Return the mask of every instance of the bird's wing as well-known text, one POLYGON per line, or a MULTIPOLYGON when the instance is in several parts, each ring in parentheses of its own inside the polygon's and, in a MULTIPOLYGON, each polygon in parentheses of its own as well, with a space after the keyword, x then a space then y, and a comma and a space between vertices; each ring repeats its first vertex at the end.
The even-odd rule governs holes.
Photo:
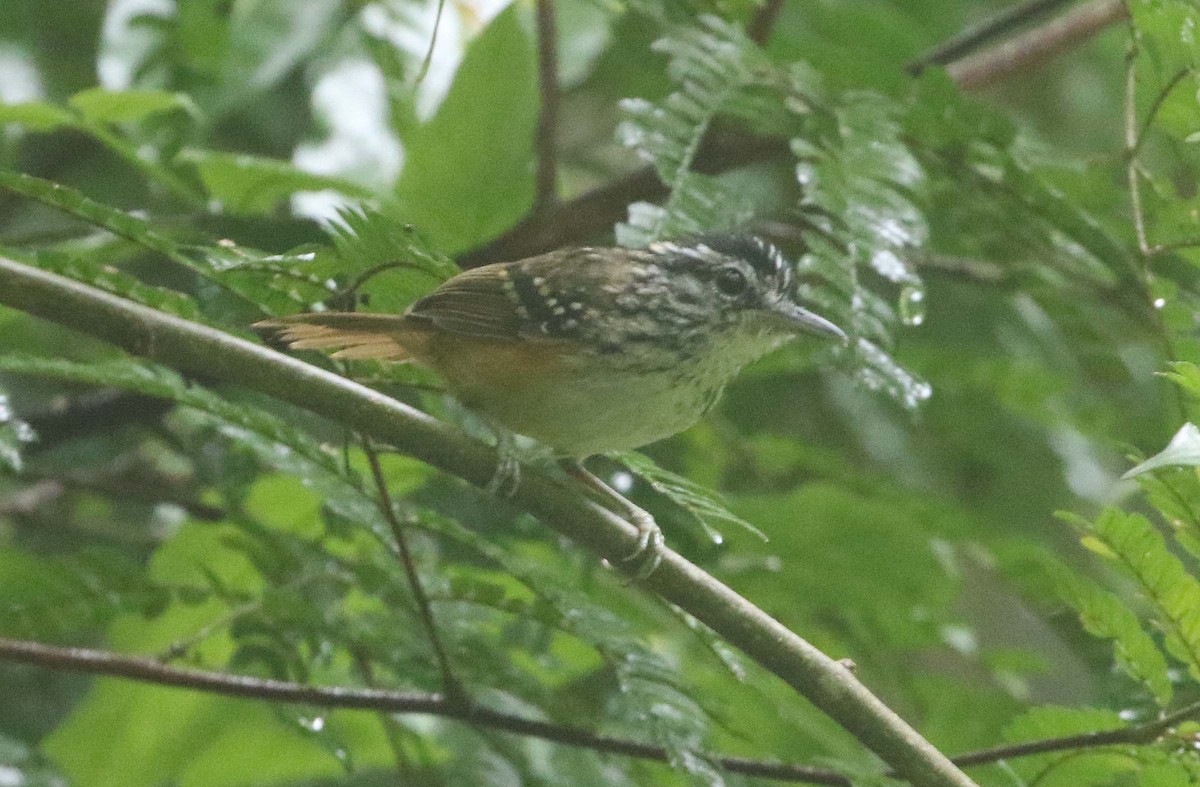
POLYGON ((407 319, 427 324, 440 331, 503 340, 568 340, 576 337, 588 302, 594 298, 596 289, 607 284, 615 271, 613 249, 574 248, 561 250, 516 262, 495 264, 469 270, 452 278, 413 305, 406 314, 407 319))
POLYGON ((501 339, 515 339, 522 335, 522 323, 517 300, 511 290, 508 268, 517 263, 501 263, 468 270, 448 280, 428 295, 415 302, 406 313, 406 318, 415 322, 427 324, 436 330, 473 336, 501 339))

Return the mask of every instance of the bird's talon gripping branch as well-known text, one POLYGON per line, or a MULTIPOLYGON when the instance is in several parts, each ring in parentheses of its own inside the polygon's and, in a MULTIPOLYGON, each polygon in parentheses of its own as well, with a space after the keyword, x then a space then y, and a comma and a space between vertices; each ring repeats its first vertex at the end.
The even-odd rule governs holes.
POLYGON ((509 498, 514 495, 520 482, 521 472, 520 460, 514 438, 507 430, 496 429, 498 461, 494 472, 485 489, 488 495, 495 498, 509 498))
POLYGON ((636 567, 632 570, 633 580, 643 580, 650 576, 661 564, 664 545, 664 537, 661 529, 649 513, 625 501, 628 505, 628 519, 638 530, 639 537, 635 550, 627 556, 621 559, 621 563, 632 564, 636 567))

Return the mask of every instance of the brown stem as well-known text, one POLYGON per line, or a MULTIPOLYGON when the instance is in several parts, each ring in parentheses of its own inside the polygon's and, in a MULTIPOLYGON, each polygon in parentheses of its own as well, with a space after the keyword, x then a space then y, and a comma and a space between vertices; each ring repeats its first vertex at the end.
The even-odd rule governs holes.
POLYGON ((463 701, 466 697, 465 690, 454 674, 449 660, 440 638, 433 616, 429 599, 420 581, 403 526, 398 517, 380 464, 377 450, 364 438, 362 442, 379 496, 378 507, 389 525, 423 626, 430 641, 442 676, 443 690, 446 697, 452 700, 463 701))
POLYGON ((535 142, 537 159, 535 199, 532 214, 537 216, 557 201, 557 168, 556 137, 559 100, 557 40, 557 30, 554 0, 536 0, 536 14, 540 103, 535 142))
POLYGON ((912 75, 917 75, 930 65, 945 65, 961 59, 985 45, 1012 32, 1030 22, 1074 0, 1028 0, 991 16, 980 23, 958 33, 908 64, 905 69, 912 75))
POLYGON ((962 90, 982 89, 1014 74, 1041 64, 1089 39, 1102 29, 1127 17, 1128 13, 1123 0, 1093 0, 1071 10, 1049 22, 995 46, 950 64, 946 70, 962 90))
POLYGON ((761 46, 766 46, 783 6, 783 0, 767 0, 758 10, 747 27, 747 34, 750 39, 761 46))
MULTIPOLYGON (((46 668, 97 674, 244 698, 391 713, 421 713, 456 719, 467 723, 607 753, 666 762, 667 755, 663 748, 631 740, 598 734, 579 728, 533 720, 485 708, 454 703, 441 695, 404 692, 367 688, 325 687, 197 669, 170 666, 153 659, 84 648, 61 647, 36 642, 0 637, 0 661, 23 663, 46 668)), ((973 751, 952 758, 954 763, 964 768, 1036 755, 1123 745, 1144 745, 1156 741, 1180 723, 1200 717, 1200 701, 1153 721, 1112 731, 1086 733, 1024 742, 973 751)), ((852 780, 834 771, 795 764, 777 763, 741 757, 721 757, 717 760, 727 771, 784 781, 849 787, 852 780)))

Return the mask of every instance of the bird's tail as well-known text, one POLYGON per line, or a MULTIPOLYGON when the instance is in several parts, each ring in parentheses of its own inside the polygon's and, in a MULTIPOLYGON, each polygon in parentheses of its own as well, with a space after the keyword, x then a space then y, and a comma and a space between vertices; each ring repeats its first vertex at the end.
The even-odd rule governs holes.
POLYGON ((412 358, 412 353, 405 344, 405 337, 412 333, 403 316, 365 313, 323 312, 292 315, 256 323, 253 327, 267 335, 285 343, 292 349, 335 350, 333 357, 343 359, 377 359, 403 362, 412 358))

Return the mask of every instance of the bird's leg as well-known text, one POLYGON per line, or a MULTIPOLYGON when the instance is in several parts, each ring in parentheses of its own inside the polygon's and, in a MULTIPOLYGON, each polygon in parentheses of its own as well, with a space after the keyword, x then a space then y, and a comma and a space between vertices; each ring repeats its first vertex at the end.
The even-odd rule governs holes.
POLYGON ((512 433, 505 429, 497 427, 491 427, 496 437, 496 446, 498 454, 498 463, 494 472, 485 489, 490 496, 508 498, 514 494, 519 483, 521 473, 519 452, 512 433))
POLYGON ((589 470, 578 459, 562 459, 559 464, 567 474, 581 483, 609 508, 622 516, 637 529, 639 537, 635 550, 621 561, 638 564, 633 576, 638 580, 647 578, 661 564, 664 541, 662 532, 652 516, 646 511, 633 503, 589 470))

